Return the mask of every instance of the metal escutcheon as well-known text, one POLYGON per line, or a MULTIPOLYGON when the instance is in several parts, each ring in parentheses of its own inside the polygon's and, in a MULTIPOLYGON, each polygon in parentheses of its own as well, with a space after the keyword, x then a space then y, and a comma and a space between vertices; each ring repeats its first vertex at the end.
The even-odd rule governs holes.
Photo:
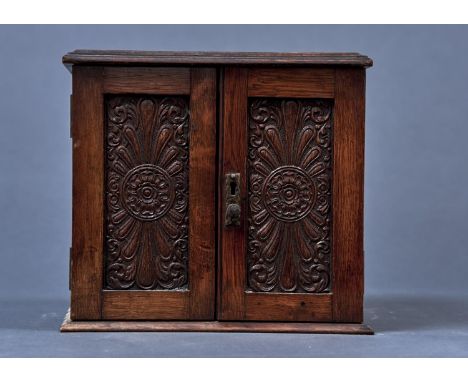
POLYGON ((240 173, 229 173, 225 175, 225 201, 224 199, 225 207, 225 227, 236 227, 241 225, 241 215, 240 182, 240 173))

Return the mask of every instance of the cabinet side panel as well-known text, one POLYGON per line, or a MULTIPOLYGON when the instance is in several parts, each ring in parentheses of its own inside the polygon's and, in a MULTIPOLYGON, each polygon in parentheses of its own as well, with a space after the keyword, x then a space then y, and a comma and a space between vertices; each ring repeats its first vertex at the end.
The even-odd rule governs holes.
POLYGON ((333 321, 348 322, 362 322, 363 316, 363 200, 364 154, 365 70, 360 68, 336 69, 335 103, 333 206, 333 292, 333 321))
POLYGON ((73 218, 72 238, 71 318, 75 320, 95 320, 101 318, 101 297, 103 254, 103 178, 104 174, 103 167, 103 103, 101 91, 102 68, 75 66, 73 70, 73 104, 72 108, 73 144, 73 218))

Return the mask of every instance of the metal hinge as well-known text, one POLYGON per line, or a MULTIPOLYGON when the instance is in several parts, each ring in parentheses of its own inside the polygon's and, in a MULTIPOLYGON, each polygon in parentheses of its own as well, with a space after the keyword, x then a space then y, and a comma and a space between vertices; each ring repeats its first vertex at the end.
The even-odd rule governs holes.
POLYGON ((73 118, 73 94, 70 94, 70 108, 69 106, 70 112, 70 123, 69 121, 70 129, 70 139, 73 139, 73 122, 72 124, 73 118))
POLYGON ((70 291, 71 291, 72 277, 72 247, 70 247, 69 252, 69 283, 69 287, 68 285, 70 291))

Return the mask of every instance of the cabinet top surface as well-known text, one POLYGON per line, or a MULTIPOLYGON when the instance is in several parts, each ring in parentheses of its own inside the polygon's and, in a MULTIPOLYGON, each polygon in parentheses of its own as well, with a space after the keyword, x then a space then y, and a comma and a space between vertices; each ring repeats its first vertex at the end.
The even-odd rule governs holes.
POLYGON ((295 52, 282 53, 278 52, 200 52, 178 51, 134 51, 112 50, 76 50, 63 56, 63 63, 67 65, 77 64, 100 65, 305 65, 345 65, 367 67, 374 65, 372 59, 359 53, 295 52))

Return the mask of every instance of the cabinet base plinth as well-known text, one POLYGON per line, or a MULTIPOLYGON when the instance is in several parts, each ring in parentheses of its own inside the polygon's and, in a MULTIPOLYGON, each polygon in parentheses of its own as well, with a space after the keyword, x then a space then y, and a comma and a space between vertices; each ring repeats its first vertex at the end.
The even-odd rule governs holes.
POLYGON ((60 329, 61 332, 132 332, 231 332, 253 332, 304 333, 327 334, 359 334, 369 335, 374 334, 373 329, 364 324, 350 323, 324 323, 284 322, 222 321, 72 321, 68 312, 60 329))

